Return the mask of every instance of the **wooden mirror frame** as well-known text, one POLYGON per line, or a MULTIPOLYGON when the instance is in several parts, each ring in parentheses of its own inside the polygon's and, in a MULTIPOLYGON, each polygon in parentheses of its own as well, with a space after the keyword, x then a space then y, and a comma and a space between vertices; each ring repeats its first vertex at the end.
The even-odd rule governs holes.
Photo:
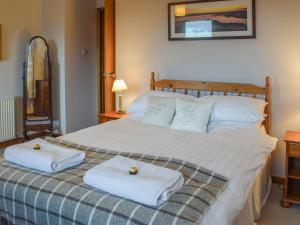
POLYGON ((46 133, 50 133, 53 137, 53 122, 52 101, 52 63, 50 59, 49 50, 49 46, 46 40, 46 39, 41 36, 35 36, 30 39, 30 40, 27 46, 26 51, 26 58, 24 62, 23 63, 23 78, 22 76, 23 82, 23 134, 25 139, 29 139, 28 132, 36 132, 41 135, 43 135, 46 133), (27 110, 27 74, 28 62, 27 64, 28 59, 29 49, 31 45, 31 43, 36 39, 41 39, 44 41, 47 48, 47 53, 46 57, 48 58, 49 76, 49 113, 48 120, 39 120, 31 121, 29 122, 34 122, 34 124, 27 124, 28 120, 27 110))

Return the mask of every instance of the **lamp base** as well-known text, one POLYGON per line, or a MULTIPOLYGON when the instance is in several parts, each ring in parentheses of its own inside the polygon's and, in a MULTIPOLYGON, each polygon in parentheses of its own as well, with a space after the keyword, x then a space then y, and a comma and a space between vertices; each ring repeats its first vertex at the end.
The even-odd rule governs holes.
POLYGON ((120 114, 125 114, 128 113, 124 110, 119 110, 115 113, 120 114))

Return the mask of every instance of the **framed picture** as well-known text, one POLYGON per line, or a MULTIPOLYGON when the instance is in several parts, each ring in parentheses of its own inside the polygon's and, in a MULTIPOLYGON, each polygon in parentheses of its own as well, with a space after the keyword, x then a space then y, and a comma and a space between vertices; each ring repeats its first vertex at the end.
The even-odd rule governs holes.
POLYGON ((169 3, 169 40, 200 40, 223 39, 248 39, 256 37, 255 16, 255 0, 198 0, 194 1, 184 2, 169 3))

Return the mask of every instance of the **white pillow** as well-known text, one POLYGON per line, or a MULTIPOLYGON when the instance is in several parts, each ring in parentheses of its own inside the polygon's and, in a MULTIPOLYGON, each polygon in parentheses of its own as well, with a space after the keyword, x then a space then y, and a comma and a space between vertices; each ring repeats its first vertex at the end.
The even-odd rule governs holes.
POLYGON ((141 120, 142 123, 163 127, 169 127, 172 122, 175 113, 176 107, 176 99, 172 98, 161 97, 155 96, 149 96, 147 107, 147 110, 144 117, 141 120))
POLYGON ((253 123, 237 122, 233 122, 223 121, 221 122, 210 122, 208 126, 208 131, 209 133, 222 132, 235 132, 248 131, 252 131, 259 132, 261 128, 261 123, 253 123))
POLYGON ((186 95, 178 93, 171 92, 155 91, 151 91, 141 95, 135 99, 133 103, 129 106, 127 110, 133 117, 138 119, 142 118, 147 110, 147 105, 149 97, 150 96, 157 96, 162 97, 175 98, 188 99, 192 100, 195 99, 197 100, 198 98, 191 96, 186 95))
POLYGON ((170 128, 173 129, 179 130, 192 131, 202 133, 206 133, 207 131, 207 127, 212 110, 213 106, 213 104, 209 102, 205 102, 197 101, 198 102, 189 101, 178 99, 176 99, 176 113, 170 128))
POLYGON ((236 122, 257 123, 261 123, 265 118, 264 111, 267 104, 264 100, 247 97, 239 96, 220 96, 214 95, 216 96, 205 96, 200 98, 207 101, 211 101, 215 103, 213 109, 210 121, 213 122, 225 121, 236 122))

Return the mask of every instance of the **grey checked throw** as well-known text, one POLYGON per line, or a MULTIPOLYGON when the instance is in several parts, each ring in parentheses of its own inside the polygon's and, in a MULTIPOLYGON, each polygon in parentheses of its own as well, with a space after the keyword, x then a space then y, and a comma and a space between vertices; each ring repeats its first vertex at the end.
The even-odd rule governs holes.
POLYGON ((55 144, 86 151, 87 155, 86 161, 82 164, 78 166, 56 174, 49 174, 43 173, 12 164, 0 158, 0 217, 2 222, 7 221, 16 225, 67 225, 71 224, 86 225, 102 225, 106 224, 115 225, 197 225, 211 206, 226 187, 228 183, 228 179, 220 175, 196 165, 181 160, 157 157, 146 155, 115 152, 75 145, 71 143, 48 137, 48 141, 55 144), (179 171, 184 174, 185 184, 182 189, 171 197, 169 201, 157 208, 154 208, 111 195, 87 186, 83 182, 83 177, 87 170, 117 155, 120 155, 134 159, 179 171))

